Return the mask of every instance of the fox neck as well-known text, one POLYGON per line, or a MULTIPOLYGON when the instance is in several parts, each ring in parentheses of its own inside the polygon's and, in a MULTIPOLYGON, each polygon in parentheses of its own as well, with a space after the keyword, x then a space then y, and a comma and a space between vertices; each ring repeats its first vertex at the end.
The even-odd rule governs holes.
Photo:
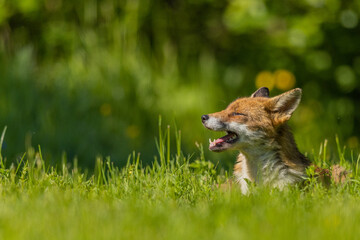
MULTIPOLYGON (((254 182, 281 188, 289 184, 302 181, 302 180, 305 175, 305 168, 309 165, 309 161, 298 150, 293 137, 287 125, 284 125, 277 129, 277 133, 275 137, 270 139, 265 139, 265 140, 246 148, 241 149, 238 158, 237 164, 242 164, 241 168, 242 172, 241 177, 254 182)), ((235 175, 240 176, 237 172, 235 175)))

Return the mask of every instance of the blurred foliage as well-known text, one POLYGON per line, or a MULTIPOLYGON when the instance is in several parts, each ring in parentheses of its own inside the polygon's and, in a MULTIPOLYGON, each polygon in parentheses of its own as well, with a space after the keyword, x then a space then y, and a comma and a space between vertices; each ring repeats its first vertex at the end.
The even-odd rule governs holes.
MULTIPOLYGON (((157 132, 157 120, 160 113, 168 123, 176 122, 177 127, 182 130, 182 138, 186 149, 195 149, 195 142, 207 144, 207 139, 215 135, 201 126, 200 115, 222 109, 236 97, 250 95, 258 86, 269 86, 272 96, 294 87, 302 87, 304 91, 303 101, 291 122, 301 149, 309 151, 317 147, 324 138, 332 139, 336 133, 352 147, 357 148, 359 143, 360 127, 359 97, 360 53, 359 0, 299 0, 295 1, 237 0, 220 1, 208 0, 169 0, 165 1, 137 0, 81 0, 75 1, 53 0, 0 0, 0 126, 8 126, 4 153, 12 162, 27 146, 41 144, 46 157, 55 160, 64 150, 70 158, 77 156, 80 164, 85 166, 93 163, 97 154, 109 155, 116 162, 126 161, 126 157, 134 148, 142 153, 142 159, 151 161, 156 150, 153 137, 157 132)), ((204 151, 212 159, 226 158, 226 154, 217 155, 204 151)))

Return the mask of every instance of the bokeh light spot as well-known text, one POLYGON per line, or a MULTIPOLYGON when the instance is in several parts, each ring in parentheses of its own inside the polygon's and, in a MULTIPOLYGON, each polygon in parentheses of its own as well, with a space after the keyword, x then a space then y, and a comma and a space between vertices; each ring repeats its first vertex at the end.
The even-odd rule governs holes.
POLYGON ((112 108, 110 104, 105 103, 101 105, 100 108, 100 112, 102 116, 107 116, 111 115, 112 111, 112 108))
POLYGON ((325 0, 306 0, 306 1, 310 6, 315 7, 323 7, 325 3, 325 0))
POLYGON ((343 118, 344 117, 348 117, 353 115, 355 110, 355 108, 354 104, 352 100, 348 98, 340 98, 335 101, 336 112, 338 116, 343 118))
POLYGON ((329 69, 331 67, 332 61, 331 57, 328 52, 322 51, 314 51, 316 52, 309 53, 306 58, 306 62, 309 69, 317 71, 320 71, 329 69))
POLYGON ((288 90, 294 87, 295 85, 296 80, 294 75, 290 72, 286 70, 278 70, 274 73, 275 79, 275 83, 277 88, 281 90, 288 90))
POLYGON ((343 92, 349 92, 353 90, 356 86, 356 79, 355 74, 351 67, 344 65, 336 68, 335 73, 335 77, 338 84, 340 88, 343 92))
POLYGON ((267 71, 261 71, 256 77, 255 84, 257 88, 264 87, 270 88, 268 89, 271 90, 274 88, 275 82, 275 78, 273 74, 271 72, 267 71))
POLYGON ((38 10, 38 9, 40 5, 40 1, 30 0, 22 0, 17 2, 19 8, 21 12, 26 13, 32 12, 38 10))
POLYGON ((267 17, 268 11, 266 6, 262 0, 234 0, 230 1, 224 14, 224 22, 227 27, 230 31, 239 32, 243 32, 247 30, 247 29, 262 28, 267 25, 268 21, 267 22, 267 17))
POLYGON ((302 30, 298 29, 291 29, 288 33, 288 40, 290 45, 296 47, 300 47, 300 48, 305 46, 306 44, 306 36, 302 30))
POLYGON ((356 13, 354 11, 350 10, 345 10, 341 12, 340 17, 340 21, 343 27, 351 29, 356 27, 358 23, 358 17, 356 13))
POLYGON ((140 133, 139 127, 135 125, 131 125, 127 127, 126 130, 126 134, 129 138, 134 139, 138 137, 140 133))

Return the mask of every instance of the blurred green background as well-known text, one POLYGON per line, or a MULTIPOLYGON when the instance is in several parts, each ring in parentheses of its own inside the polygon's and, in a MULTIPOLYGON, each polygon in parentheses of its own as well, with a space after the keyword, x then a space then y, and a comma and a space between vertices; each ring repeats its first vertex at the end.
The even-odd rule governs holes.
MULTIPOLYGON (((206 149, 209 139, 222 135, 204 129, 200 120, 200 115, 224 109, 230 101, 240 96, 248 96, 260 86, 270 87, 272 96, 295 87, 303 87, 303 101, 290 122, 301 151, 310 151, 327 138, 333 142, 336 133, 351 148, 358 148, 360 132, 359 124, 360 26, 360 0, 290 0, 286 1, 240 0, 217 1, 213 0, 79 0, 75 1, 55 0, 0 0, 0 128, 8 126, 3 151, 9 162, 17 161, 27 147, 41 145, 44 157, 55 164, 64 151, 70 159, 77 157, 80 165, 85 167, 94 164, 96 155, 110 156, 112 160, 120 164, 125 162, 129 153, 135 150, 141 152, 142 160, 149 163, 157 152, 154 139, 158 132, 158 115, 162 114, 163 122, 182 130, 183 150, 190 153, 196 151, 195 142, 202 143, 206 149)), ((206 157, 214 161, 233 162, 235 153, 217 154, 205 150, 206 157)))

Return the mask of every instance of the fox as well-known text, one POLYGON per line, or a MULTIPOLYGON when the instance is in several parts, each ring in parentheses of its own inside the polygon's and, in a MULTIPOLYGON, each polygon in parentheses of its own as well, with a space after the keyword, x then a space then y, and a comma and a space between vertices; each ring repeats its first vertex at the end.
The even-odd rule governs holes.
POLYGON ((238 98, 227 106, 225 110, 200 116, 202 123, 205 128, 215 131, 225 131, 226 135, 214 140, 209 140, 209 150, 215 152, 221 152, 229 150, 237 150, 239 151, 233 171, 235 180, 240 186, 242 194, 249 195, 249 183, 252 183, 269 186, 275 188, 283 189, 287 186, 302 182, 307 177, 306 170, 311 164, 310 160, 299 151, 290 128, 287 123, 298 106, 301 100, 302 92, 301 88, 296 88, 274 97, 269 97, 269 88, 262 87, 257 90, 249 97, 238 98))

